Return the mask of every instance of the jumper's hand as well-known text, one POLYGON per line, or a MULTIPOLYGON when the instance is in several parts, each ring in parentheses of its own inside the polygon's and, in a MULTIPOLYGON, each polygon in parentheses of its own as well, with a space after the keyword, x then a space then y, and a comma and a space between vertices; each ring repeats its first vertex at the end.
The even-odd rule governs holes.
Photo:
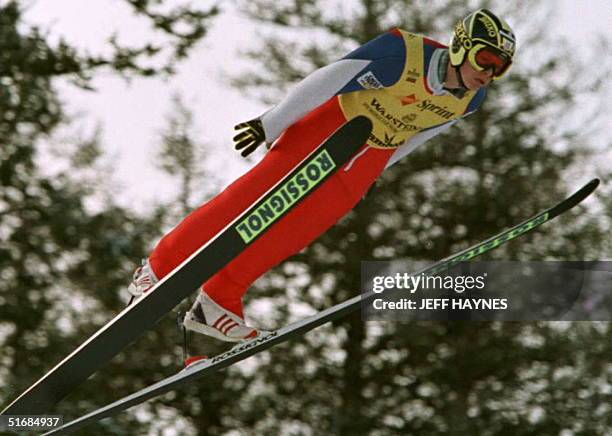
POLYGON ((262 124, 258 118, 238 124, 233 128, 240 132, 232 139, 235 143, 235 149, 241 151, 241 155, 245 157, 252 153, 256 149, 267 140, 266 139, 262 124))

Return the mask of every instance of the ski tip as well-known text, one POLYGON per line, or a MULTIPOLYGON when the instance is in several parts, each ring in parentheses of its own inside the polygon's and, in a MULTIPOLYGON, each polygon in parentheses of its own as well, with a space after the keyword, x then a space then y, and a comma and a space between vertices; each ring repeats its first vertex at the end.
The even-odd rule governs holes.
POLYGON ((592 194, 596 189, 600 183, 600 180, 598 178, 594 178, 579 189, 560 203, 555 206, 547 211, 549 219, 551 219, 561 214, 574 207, 580 203, 592 194))
POLYGON ((585 198, 592 194, 599 185, 600 183, 600 179, 598 178, 594 178, 586 184, 578 191, 573 195, 573 197, 580 198, 579 202, 580 201, 585 198))
POLYGON ((584 187, 589 186, 590 186, 592 190, 596 189, 599 185, 600 184, 600 180, 599 178, 595 178, 588 182, 587 185, 584 187))

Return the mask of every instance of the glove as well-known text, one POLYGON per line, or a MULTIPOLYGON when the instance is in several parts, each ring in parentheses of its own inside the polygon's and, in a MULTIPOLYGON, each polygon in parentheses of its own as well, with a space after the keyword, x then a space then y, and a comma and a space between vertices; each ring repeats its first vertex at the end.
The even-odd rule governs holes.
POLYGON ((241 151, 241 155, 245 157, 252 153, 256 149, 266 141, 262 123, 258 118, 236 125, 233 129, 240 132, 232 139, 235 143, 235 148, 237 151, 241 151))

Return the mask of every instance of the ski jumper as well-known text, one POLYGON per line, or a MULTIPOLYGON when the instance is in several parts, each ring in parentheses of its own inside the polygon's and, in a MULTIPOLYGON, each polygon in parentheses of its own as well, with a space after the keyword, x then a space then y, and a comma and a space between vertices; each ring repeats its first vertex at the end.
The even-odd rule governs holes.
POLYGON ((355 116, 366 115, 373 123, 373 131, 368 140, 352 160, 310 194, 299 204, 271 227, 236 258, 202 285, 202 289, 218 304, 243 318, 242 297, 253 281, 283 260, 301 250, 334 224, 357 204, 381 172, 431 137, 436 135, 479 107, 486 91, 468 92, 459 98, 443 89, 440 77, 441 67, 445 68, 446 47, 434 41, 396 28, 365 44, 342 59, 314 72, 297 85, 282 102, 261 117, 267 140, 273 145, 260 162, 215 197, 194 211, 160 241, 149 257, 149 262, 156 277, 160 280, 239 215, 344 123, 355 116))

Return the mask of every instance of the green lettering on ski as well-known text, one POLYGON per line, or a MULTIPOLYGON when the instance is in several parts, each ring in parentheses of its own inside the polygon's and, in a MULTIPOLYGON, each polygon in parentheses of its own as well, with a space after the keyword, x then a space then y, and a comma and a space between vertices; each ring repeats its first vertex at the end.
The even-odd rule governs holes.
POLYGON ((322 150, 310 159, 306 165, 294 175, 279 186, 234 227, 244 242, 248 244, 275 222, 295 204, 309 193, 323 181, 327 175, 336 168, 336 164, 326 150, 322 150))
POLYGON ((494 239, 477 245, 468 251, 459 255, 440 266, 429 271, 428 274, 433 275, 437 274, 437 273, 451 268, 459 262, 466 261, 481 255, 528 231, 548 221, 549 217, 549 213, 547 212, 535 217, 531 220, 513 229, 508 230, 494 239))

